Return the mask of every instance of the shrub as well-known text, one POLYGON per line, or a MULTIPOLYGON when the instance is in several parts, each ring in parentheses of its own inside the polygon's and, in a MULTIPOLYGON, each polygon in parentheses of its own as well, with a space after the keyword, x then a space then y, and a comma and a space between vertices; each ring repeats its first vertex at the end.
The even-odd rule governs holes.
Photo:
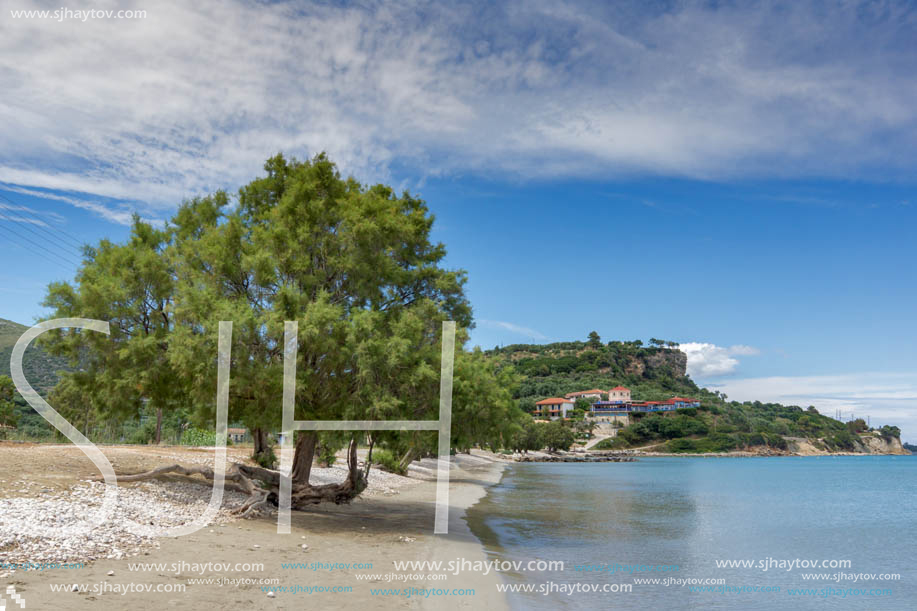
POLYGON ((592 448, 596 450, 614 450, 626 448, 630 445, 626 440, 620 437, 614 437, 612 438, 604 439, 592 448))
POLYGON ((698 447, 694 440, 681 438, 683 439, 675 439, 668 442, 667 445, 668 451, 674 453, 690 453, 697 452, 698 447))
POLYGON ((330 467, 336 462, 336 452, 334 447, 326 443, 322 443, 319 447, 318 454, 318 460, 321 467, 330 467))
POLYGON ((727 452, 736 448, 738 444, 735 438, 729 435, 722 433, 716 433, 707 437, 697 440, 697 448, 699 452, 727 452))
POLYGON ((837 450, 853 450, 855 447, 855 437, 849 430, 844 430, 824 439, 827 447, 837 450))
POLYGON ((878 430, 880 434, 884 439, 889 440, 893 438, 900 438, 900 428, 896 426, 891 426, 887 425, 878 430))
POLYGON ((383 470, 401 475, 406 475, 407 469, 401 467, 400 462, 392 453, 392 452, 386 449, 378 449, 373 451, 372 459, 372 463, 376 465, 383 470))
POLYGON ((127 440, 127 444, 136 444, 141 445, 151 443, 155 437, 155 421, 148 420, 145 424, 135 429, 129 436, 127 440))
POLYGON ((215 432, 199 429, 194 427, 190 427, 182 433, 180 444, 182 445, 195 446, 214 446, 216 443, 216 437, 215 432))
POLYGON ((270 446, 262 453, 254 456, 255 461, 262 467, 268 469, 274 469, 277 462, 277 458, 272 446, 270 446))

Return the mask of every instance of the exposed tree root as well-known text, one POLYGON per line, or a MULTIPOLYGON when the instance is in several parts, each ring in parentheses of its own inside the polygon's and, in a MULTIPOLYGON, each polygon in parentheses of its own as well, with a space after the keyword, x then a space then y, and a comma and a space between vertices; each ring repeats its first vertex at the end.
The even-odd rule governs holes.
MULTIPOLYGON (((360 470, 357 459, 356 443, 351 443, 348 453, 348 478, 342 482, 314 486, 308 483, 292 482, 291 509, 299 509, 324 502, 339 504, 349 503, 366 488, 370 465, 372 446, 364 469, 360 470)), ((280 481, 280 472, 255 465, 233 464, 224 475, 229 487, 248 495, 246 502, 231 512, 244 518, 270 504, 274 506, 278 504, 280 481)), ((177 474, 185 476, 199 475, 210 482, 214 481, 214 472, 212 468, 200 466, 186 467, 179 464, 157 467, 149 472, 130 474, 117 474, 119 482, 127 482, 147 481, 168 474, 177 474)))

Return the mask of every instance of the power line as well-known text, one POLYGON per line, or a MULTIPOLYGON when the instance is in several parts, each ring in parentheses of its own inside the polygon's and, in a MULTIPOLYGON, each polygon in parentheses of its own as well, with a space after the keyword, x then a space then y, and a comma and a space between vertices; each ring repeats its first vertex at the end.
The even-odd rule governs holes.
POLYGON ((32 234, 38 237, 40 240, 49 240, 48 244, 50 246, 57 249, 67 258, 79 253, 74 253, 73 251, 58 244, 59 240, 54 239, 52 234, 42 234, 32 227, 30 223, 20 217, 12 217, 4 214, 0 210, 0 221, 20 223, 14 227, 20 227, 27 230, 32 234), (50 240, 48 235, 52 236, 50 240))
POLYGON ((0 193, 0 199, 4 200, 15 207, 17 212, 22 212, 25 216, 29 217, 33 220, 39 222, 43 228, 49 229, 57 233, 76 247, 81 250, 83 248, 84 244, 80 242, 69 234, 51 225, 36 217, 28 207, 15 202, 2 193, 0 193))
MULTIPOLYGON (((1 224, 0 225, 0 229, 6 231, 14 236, 14 238, 24 240, 30 243, 34 246, 44 251, 54 258, 58 260, 57 262, 47 256, 40 253, 35 253, 52 262, 58 264, 58 262, 63 262, 68 268, 73 267, 77 267, 77 265, 72 262, 66 260, 55 253, 50 251, 39 244, 33 241, 29 237, 19 235, 14 231, 1 224)), ((22 242, 16 242, 19 246, 23 246, 22 242)))

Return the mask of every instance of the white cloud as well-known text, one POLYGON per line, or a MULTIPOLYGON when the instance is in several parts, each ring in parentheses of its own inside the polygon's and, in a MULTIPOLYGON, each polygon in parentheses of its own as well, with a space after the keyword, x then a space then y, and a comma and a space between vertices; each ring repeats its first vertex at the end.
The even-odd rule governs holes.
POLYGON ((484 319, 478 319, 476 324, 483 326, 502 329, 517 335, 524 336, 530 339, 537 340, 547 340, 548 337, 536 330, 509 322, 484 319))
POLYGON ((865 418, 869 415, 872 425, 893 424, 902 428, 904 440, 917 441, 917 375, 910 373, 885 373, 878 372, 812 376, 780 376, 724 380, 722 383, 709 385, 725 392, 731 400, 773 402, 803 406, 814 405, 822 414, 834 417, 837 410, 841 411, 845 419, 853 415, 865 418))
MULTIPOLYGON (((133 218, 133 211, 127 205, 111 206, 96 201, 92 201, 50 192, 7 185, 0 185, 1 190, 23 194, 42 199, 64 202, 81 209, 87 210, 113 223, 127 226, 131 225, 133 218)), ((143 217, 146 221, 157 225, 164 223, 162 219, 143 217)), ((60 219, 60 215, 54 215, 60 219)))
POLYGON ((688 342, 680 344, 679 349, 687 354, 687 373, 695 378, 712 377, 729 374, 735 371, 739 364, 739 360, 734 356, 744 356, 755 355, 760 352, 751 346, 739 345, 728 347, 722 347, 709 343, 688 342))
POLYGON ((422 184, 424 177, 464 172, 513 173, 524 178, 581 175, 605 177, 635 172, 697 177, 851 175, 877 169, 893 174, 909 171, 916 160, 912 145, 917 122, 913 12, 893 1, 876 14, 871 5, 837 5, 827 12, 807 3, 729 7, 687 2, 665 11, 639 3, 513 2, 506 4, 367 3, 359 7, 301 3, 195 2, 119 3, 101 0, 96 7, 146 9, 147 19, 70 21, 0 18, 0 121, 5 126, 0 148, 0 181, 115 198, 153 214, 144 203, 168 209, 184 198, 223 187, 232 188, 260 173, 264 158, 278 151, 304 156, 326 149, 345 171, 366 180, 390 180, 393 166, 422 184))

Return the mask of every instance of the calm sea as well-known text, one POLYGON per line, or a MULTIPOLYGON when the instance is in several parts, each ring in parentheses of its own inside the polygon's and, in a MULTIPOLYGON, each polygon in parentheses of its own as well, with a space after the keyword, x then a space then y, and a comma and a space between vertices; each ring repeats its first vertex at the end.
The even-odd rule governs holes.
POLYGON ((564 561, 564 570, 503 571, 503 583, 535 589, 508 595, 514 609, 745 609, 917 609, 917 457, 868 456, 864 457, 708 458, 646 458, 633 463, 557 464, 519 464, 508 467, 501 482, 467 514, 472 531, 484 542, 491 559, 506 561, 564 561), (718 566, 716 562, 747 561, 754 566, 718 566), (583 588, 607 586, 610 592, 583 592, 583 588), (630 583, 632 592, 612 591, 630 583), (805 568, 805 563, 815 561, 820 566, 805 568), (635 581, 657 579, 656 584, 635 581), (722 580, 716 583, 693 580, 722 580))

